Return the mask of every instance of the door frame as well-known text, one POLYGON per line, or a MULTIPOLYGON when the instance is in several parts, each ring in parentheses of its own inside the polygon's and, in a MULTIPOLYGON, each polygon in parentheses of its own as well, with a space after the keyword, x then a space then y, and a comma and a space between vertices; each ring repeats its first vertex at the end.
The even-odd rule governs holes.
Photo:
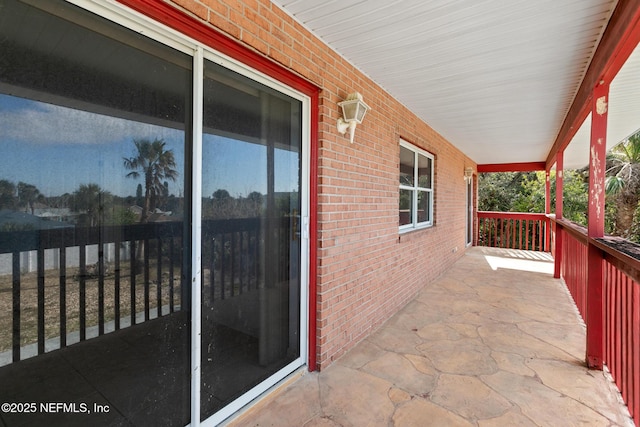
POLYGON ((473 175, 469 177, 465 177, 465 189, 465 206, 466 210, 465 217, 465 247, 468 247, 472 245, 474 236, 473 218, 474 190, 473 192, 474 184, 473 175))

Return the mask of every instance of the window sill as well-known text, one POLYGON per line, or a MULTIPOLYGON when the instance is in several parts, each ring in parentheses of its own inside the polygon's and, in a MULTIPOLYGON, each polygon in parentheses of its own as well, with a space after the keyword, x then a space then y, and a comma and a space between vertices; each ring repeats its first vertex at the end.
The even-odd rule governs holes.
POLYGON ((400 243, 406 241, 413 240, 414 237, 417 237, 427 231, 434 229, 435 225, 426 225, 428 226, 423 226, 415 228, 399 230, 398 241, 400 243))

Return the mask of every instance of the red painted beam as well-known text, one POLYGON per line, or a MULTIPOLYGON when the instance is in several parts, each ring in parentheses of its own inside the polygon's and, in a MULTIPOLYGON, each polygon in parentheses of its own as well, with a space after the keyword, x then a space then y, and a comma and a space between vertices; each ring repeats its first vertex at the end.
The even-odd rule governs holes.
POLYGON ((546 164, 551 167, 555 161, 556 154, 566 148, 588 115, 591 110, 591 103, 592 91, 602 79, 610 83, 640 41, 640 0, 621 0, 617 4, 585 75, 567 115, 546 160, 546 164))
MULTIPOLYGON (((607 81, 596 87, 593 92, 591 118, 592 116, 589 171, 589 197, 587 234, 590 240, 604 236, 605 199, 604 184, 605 180, 606 158, 606 138, 609 96, 609 85, 607 81)), ((586 360, 588 367, 595 369, 602 369, 604 362, 604 314, 603 295, 604 271, 602 250, 589 243, 588 248, 586 320, 587 331, 586 360)))
POLYGON ((547 216, 543 213, 510 212, 488 211, 477 211, 477 217, 480 218, 511 219, 520 220, 532 220, 543 221, 547 219, 547 216))
POLYGON ((311 129, 310 146, 310 191, 309 200, 310 206, 309 211, 310 215, 309 222, 309 239, 308 296, 308 354, 308 371, 314 371, 318 370, 317 359, 319 352, 317 348, 317 314, 319 310, 317 299, 317 280, 318 274, 317 270, 318 262, 318 222, 317 218, 318 206, 318 175, 319 153, 318 135, 319 131, 319 91, 314 91, 311 95, 311 118, 310 125, 311 129))
MULTIPOLYGON (((556 195, 555 218, 561 220, 563 217, 563 179, 564 169, 563 162, 564 152, 562 151, 557 154, 556 169, 556 195)), ((554 269, 554 278, 561 278, 561 269, 563 258, 563 250, 564 232, 558 228, 556 233, 555 246, 554 269)))
POLYGON ((551 212, 551 189, 550 178, 551 178, 549 169, 548 169, 546 170, 545 171, 545 213, 550 214, 551 212))
POLYGON ((564 151, 557 154, 556 163, 556 197, 555 212, 556 218, 560 219, 563 218, 563 186, 564 164, 564 151))
POLYGON ((487 164, 477 165, 477 173, 498 172, 521 172, 544 171, 546 168, 546 162, 526 162, 524 163, 516 163, 494 164, 487 164))

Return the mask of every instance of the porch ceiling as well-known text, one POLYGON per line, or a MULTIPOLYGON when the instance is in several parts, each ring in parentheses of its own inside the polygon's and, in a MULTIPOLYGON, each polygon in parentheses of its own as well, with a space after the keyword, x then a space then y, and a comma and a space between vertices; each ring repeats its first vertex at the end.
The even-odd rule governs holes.
MULTIPOLYGON (((613 0, 515 0, 507 2, 496 0, 465 1, 461 0, 333 0, 321 2, 314 0, 272 0, 386 90, 479 164, 512 163, 545 161, 552 147, 617 2, 613 0)), ((579 149, 575 160, 570 149, 565 155, 565 164, 579 167, 585 155, 579 149)))

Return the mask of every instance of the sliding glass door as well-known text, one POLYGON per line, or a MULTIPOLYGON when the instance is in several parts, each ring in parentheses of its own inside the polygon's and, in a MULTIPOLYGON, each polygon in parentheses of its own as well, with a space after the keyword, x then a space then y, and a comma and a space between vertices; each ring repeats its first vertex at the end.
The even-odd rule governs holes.
POLYGON ((202 382, 202 419, 206 418, 300 356, 300 273, 301 153, 302 147, 301 102, 207 60, 204 67, 204 93, 202 163, 202 382))
POLYGON ((192 78, 192 57, 64 2, 1 0, 0 10, 0 243, 0 402, 35 404, 29 410, 3 411, 1 425, 125 425, 181 425, 189 422, 190 404, 190 253, 182 238, 189 221, 189 194, 185 194, 191 160, 185 157, 190 137, 192 78), (63 406, 49 408, 49 402, 60 402, 63 406))
POLYGON ((154 23, 134 18, 118 4, 74 0, 86 9, 61 0, 0 0, 0 271, 0 403, 36 403, 36 411, 0 412, 0 425, 180 425, 218 422, 305 362, 307 240, 304 225, 308 217, 308 98, 213 52, 154 23), (60 402, 53 415, 43 410, 49 402, 60 402))

